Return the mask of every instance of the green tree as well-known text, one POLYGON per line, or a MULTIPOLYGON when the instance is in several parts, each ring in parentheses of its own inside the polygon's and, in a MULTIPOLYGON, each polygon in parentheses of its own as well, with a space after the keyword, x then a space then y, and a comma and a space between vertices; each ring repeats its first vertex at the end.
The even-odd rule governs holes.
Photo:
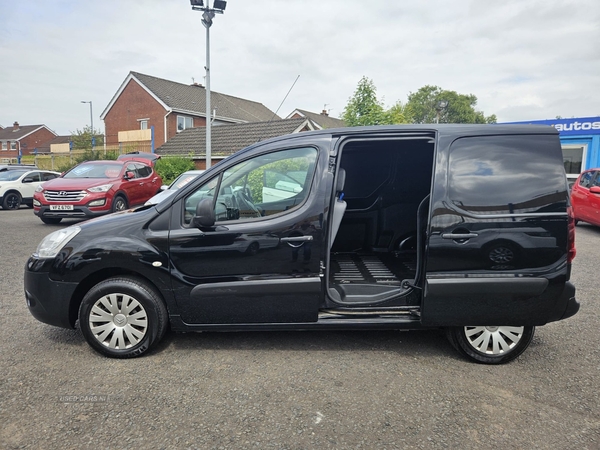
POLYGON ((352 97, 350 97, 348 103, 345 108, 342 117, 347 126, 355 126, 378 125, 385 123, 386 119, 383 104, 377 99, 376 92, 376 88, 373 81, 363 76, 359 82, 357 87, 352 97))
POLYGON ((403 104, 398 100, 391 108, 385 112, 386 117, 385 122, 387 124, 405 124, 410 122, 412 115, 410 108, 407 104, 403 104))
POLYGON ((71 133, 72 149, 77 150, 92 149, 92 135, 95 139, 95 147, 102 147, 104 144, 104 136, 96 130, 92 130, 90 126, 86 126, 83 130, 77 130, 71 133))
POLYGON ((347 126, 362 126, 392 124, 409 123, 410 114, 407 106, 398 101, 388 110, 385 109, 383 102, 377 99, 376 88, 373 81, 363 76, 359 82, 357 87, 353 95, 349 100, 344 110, 342 117, 347 126))
POLYGON ((426 85, 420 88, 417 92, 409 94, 408 99, 407 108, 411 116, 411 122, 416 123, 434 123, 438 118, 440 123, 474 123, 478 124, 491 123, 496 123, 497 120, 495 115, 485 116, 483 112, 475 109, 477 102, 477 97, 472 94, 465 95, 452 91, 443 90, 437 86, 426 85), (438 109, 438 105, 440 101, 448 101, 446 109, 438 109))

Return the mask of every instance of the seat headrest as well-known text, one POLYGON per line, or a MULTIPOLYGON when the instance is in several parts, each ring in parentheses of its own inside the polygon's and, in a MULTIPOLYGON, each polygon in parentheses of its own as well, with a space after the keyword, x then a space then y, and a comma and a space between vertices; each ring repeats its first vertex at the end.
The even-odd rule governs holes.
POLYGON ((338 170, 336 182, 336 192, 342 192, 344 188, 346 175, 345 169, 341 168, 338 169, 338 170))

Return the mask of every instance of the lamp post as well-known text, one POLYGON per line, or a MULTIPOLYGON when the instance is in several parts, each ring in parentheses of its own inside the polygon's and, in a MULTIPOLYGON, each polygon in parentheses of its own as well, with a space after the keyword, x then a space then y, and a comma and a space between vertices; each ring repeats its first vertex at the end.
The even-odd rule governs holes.
POLYGON ((90 119, 91 135, 91 139, 92 149, 94 148, 95 144, 94 134, 93 121, 92 105, 92 101, 81 101, 81 103, 89 103, 90 107, 90 119))
POLYGON ((436 110, 436 124, 439 124, 439 121, 441 113, 447 109, 449 101, 445 100, 441 100, 439 101, 438 101, 435 108, 436 110))
POLYGON ((202 19, 202 23, 206 29, 206 64, 205 68, 206 72, 206 169, 210 168, 211 164, 211 122, 212 118, 210 96, 210 28, 215 14, 223 14, 227 2, 223 0, 213 0, 213 8, 209 7, 210 0, 207 0, 207 5, 205 6, 203 0, 189 0, 193 10, 203 11, 202 19))

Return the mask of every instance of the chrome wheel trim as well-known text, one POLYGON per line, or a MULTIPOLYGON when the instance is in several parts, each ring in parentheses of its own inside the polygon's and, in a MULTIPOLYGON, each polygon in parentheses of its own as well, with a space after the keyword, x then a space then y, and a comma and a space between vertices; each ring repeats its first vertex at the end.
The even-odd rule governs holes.
POLYGON ((122 197, 120 197, 116 199, 115 204, 115 211, 121 211, 126 209, 126 204, 122 197))
POLYGON ((498 247, 489 252, 489 259, 495 263, 508 263, 514 259, 514 252, 510 248, 506 247, 498 247))
POLYGON ((505 326, 465 326, 464 333, 468 344, 475 350, 483 354, 490 355, 502 355, 512 351, 515 347, 522 339, 525 327, 505 326))
POLYGON ((148 315, 143 306, 134 298, 127 294, 113 293, 103 296, 94 303, 89 314, 89 327, 92 334, 100 344, 111 349, 122 350, 135 346, 144 338, 148 330, 148 315))

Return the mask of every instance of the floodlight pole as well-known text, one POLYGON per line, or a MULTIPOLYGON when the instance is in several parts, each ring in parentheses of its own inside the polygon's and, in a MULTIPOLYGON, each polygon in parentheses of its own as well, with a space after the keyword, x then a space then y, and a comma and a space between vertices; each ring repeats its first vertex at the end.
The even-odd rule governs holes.
POLYGON ((211 161, 212 157, 211 152, 211 134, 212 116, 211 107, 210 74, 210 29, 214 17, 216 13, 223 14, 223 10, 225 9, 226 1, 221 1, 213 2, 213 8, 208 7, 210 0, 207 0, 207 4, 205 7, 203 1, 199 0, 190 0, 193 10, 203 11, 202 19, 202 23, 206 29, 206 63, 205 68, 206 74, 206 78, 205 82, 206 86, 205 93, 206 91, 206 169, 211 168, 211 161))
POLYGON ((81 101, 81 103, 89 103, 90 107, 90 120, 91 134, 91 138, 92 150, 94 147, 94 137, 93 118, 92 105, 92 101, 81 101))
MULTIPOLYGON (((206 67, 205 65, 206 78, 205 82, 206 86, 206 165, 206 169, 210 168, 212 160, 211 147, 211 127, 212 123, 211 105, 210 74, 210 27, 212 24, 212 17, 209 17, 209 20, 205 20, 204 15, 211 15, 207 10, 203 16, 202 22, 206 29, 206 67)), ((215 16, 213 12, 211 16, 215 16)))

